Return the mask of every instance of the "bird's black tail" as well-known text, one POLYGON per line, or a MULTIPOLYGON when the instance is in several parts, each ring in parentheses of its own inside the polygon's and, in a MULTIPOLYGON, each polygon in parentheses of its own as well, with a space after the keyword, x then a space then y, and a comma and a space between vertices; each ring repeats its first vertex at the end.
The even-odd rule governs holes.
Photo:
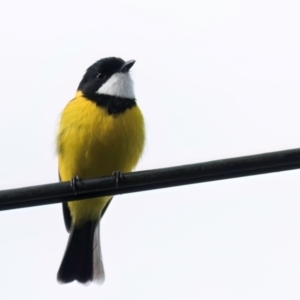
POLYGON ((89 221, 79 228, 72 226, 67 247, 60 267, 57 276, 58 281, 62 283, 68 283, 76 280, 82 283, 86 283, 90 281, 95 281, 102 282, 104 279, 104 270, 101 255, 99 231, 99 220, 94 221, 89 221))

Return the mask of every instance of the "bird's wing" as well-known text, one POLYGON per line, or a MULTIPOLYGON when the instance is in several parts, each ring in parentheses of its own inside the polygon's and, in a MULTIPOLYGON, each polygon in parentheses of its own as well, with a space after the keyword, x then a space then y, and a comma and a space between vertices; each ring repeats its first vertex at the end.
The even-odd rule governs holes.
POLYGON ((107 203, 103 209, 102 208, 101 217, 102 218, 110 203, 111 203, 112 197, 107 203))
MULTIPOLYGON (((72 220, 71 217, 70 209, 69 208, 67 202, 64 202, 62 203, 63 213, 65 225, 67 232, 70 232, 72 220)), ((61 182, 61 178, 59 173, 59 179, 61 182)))
POLYGON ((62 203, 63 213, 65 225, 67 232, 70 232, 71 226, 72 221, 69 206, 68 208, 68 203, 66 202, 64 202, 62 203))

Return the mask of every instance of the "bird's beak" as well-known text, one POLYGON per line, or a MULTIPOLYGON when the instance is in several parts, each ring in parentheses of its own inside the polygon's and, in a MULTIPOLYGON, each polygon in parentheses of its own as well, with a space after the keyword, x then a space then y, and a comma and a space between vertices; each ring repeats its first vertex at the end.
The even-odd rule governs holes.
POLYGON ((124 72, 122 73, 128 72, 133 65, 134 65, 135 61, 136 60, 130 60, 126 62, 125 62, 120 69, 119 72, 124 72))

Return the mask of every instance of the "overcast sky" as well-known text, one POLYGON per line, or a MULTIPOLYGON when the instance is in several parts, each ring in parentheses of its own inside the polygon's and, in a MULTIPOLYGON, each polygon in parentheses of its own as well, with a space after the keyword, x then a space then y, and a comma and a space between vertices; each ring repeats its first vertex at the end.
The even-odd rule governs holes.
MULTIPOLYGON (((300 147, 300 104, 300 2, 282 0, 238 1, 165 1, 161 0, 59 1, 2 1, 0 3, 0 77, 1 87, 0 130, 1 134, 0 189, 5 189, 57 182, 57 163, 54 140, 60 113, 73 96, 86 68, 100 58, 111 56, 137 60, 132 71, 138 103, 144 113, 147 129, 147 145, 137 170, 165 167, 295 148, 300 147)), ((55 279, 64 252, 68 236, 64 227, 61 205, 52 205, 0 212, 0 299, 300 299, 300 170, 286 172, 199 184, 120 196, 114 198, 101 224, 101 238, 106 280, 102 286, 91 284, 87 287, 79 284, 59 285, 55 279)))

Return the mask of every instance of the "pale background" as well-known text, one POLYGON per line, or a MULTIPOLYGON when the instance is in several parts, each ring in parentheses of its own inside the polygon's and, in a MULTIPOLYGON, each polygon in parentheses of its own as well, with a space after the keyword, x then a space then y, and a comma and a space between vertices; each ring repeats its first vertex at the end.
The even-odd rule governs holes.
MULTIPOLYGON (((147 127, 147 147, 137 170, 143 170, 288 149, 300 147, 299 89, 300 79, 300 1, 209 1, 120 1, 11 1, 0 1, 0 66, 1 94, 0 124, 1 140, 0 176, 2 189, 57 182, 57 166, 54 141, 60 112, 73 95, 86 68, 97 60, 107 56, 116 56, 137 61, 132 71, 138 102, 144 113, 147 127)), ((106 276, 106 282, 101 286, 91 284, 87 287, 76 283, 61 285, 56 282, 56 275, 67 241, 60 204, 0 212, 0 299, 300 299, 300 170, 274 174, 257 176, 119 196, 114 199, 102 222, 101 237, 106 276)))

